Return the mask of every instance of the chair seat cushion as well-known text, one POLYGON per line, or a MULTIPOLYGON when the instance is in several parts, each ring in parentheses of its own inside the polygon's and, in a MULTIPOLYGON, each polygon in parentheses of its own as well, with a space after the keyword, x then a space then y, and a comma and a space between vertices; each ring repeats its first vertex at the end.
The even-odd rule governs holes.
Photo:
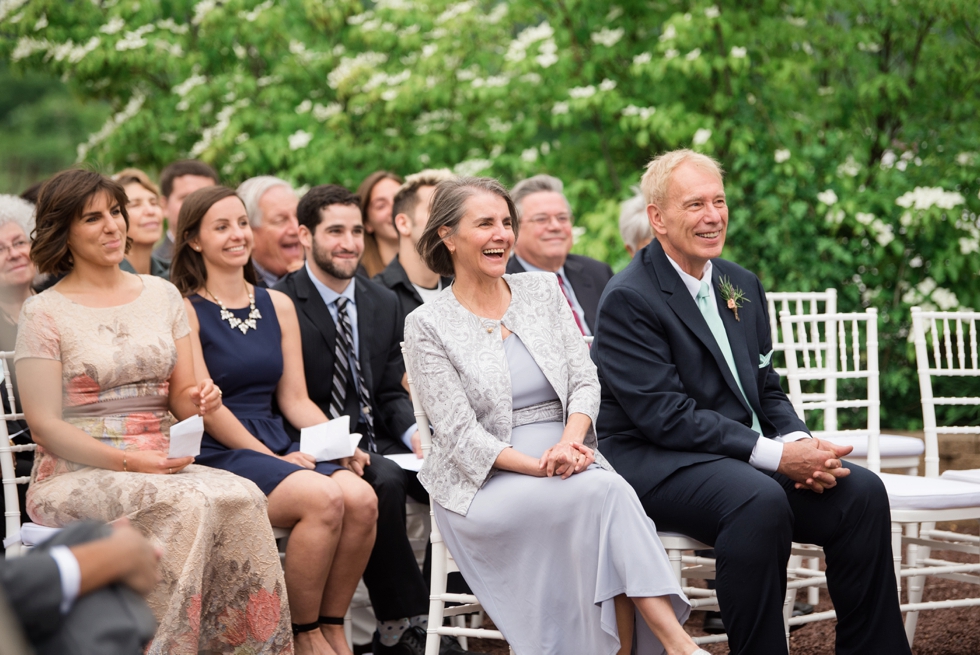
MULTIPOLYGON (((894 457, 913 457, 921 455, 924 451, 924 440, 915 437, 881 434, 879 438, 879 449, 881 458, 894 457)), ((867 458, 868 450, 868 438, 864 436, 853 436, 841 435, 826 438, 827 440, 838 445, 853 445, 853 450, 849 456, 867 458)))
POLYGON ((980 483, 980 469, 972 469, 968 470, 948 470, 941 474, 941 478, 951 480, 974 483, 980 483))
POLYGON ((21 525, 21 541, 26 546, 36 546, 41 544, 56 535, 62 528, 58 528, 42 526, 28 522, 21 525))
POLYGON ((891 508, 897 510, 934 510, 970 507, 980 507, 980 485, 942 478, 929 478, 906 475, 879 473, 888 493, 891 508))

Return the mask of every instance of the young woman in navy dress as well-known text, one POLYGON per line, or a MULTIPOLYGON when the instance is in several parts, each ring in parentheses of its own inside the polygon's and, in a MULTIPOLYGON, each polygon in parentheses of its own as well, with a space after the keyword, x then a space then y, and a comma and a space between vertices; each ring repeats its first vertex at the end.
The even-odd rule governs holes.
POLYGON ((299 327, 294 305, 284 293, 255 287, 255 274, 250 261, 253 239, 244 205, 232 189, 218 186, 198 190, 186 198, 178 219, 171 279, 185 297, 198 378, 213 378, 223 391, 223 407, 205 418, 206 433, 197 462, 236 473, 255 482, 268 497, 268 513, 273 526, 292 528, 286 551, 285 578, 298 654, 350 655, 343 632, 343 617, 374 545, 377 507, 373 489, 360 476, 369 458, 361 450, 347 460, 317 463, 312 456, 300 452, 285 432, 281 417, 273 412, 274 399, 283 417, 299 429, 329 420, 309 398, 305 384, 299 327))

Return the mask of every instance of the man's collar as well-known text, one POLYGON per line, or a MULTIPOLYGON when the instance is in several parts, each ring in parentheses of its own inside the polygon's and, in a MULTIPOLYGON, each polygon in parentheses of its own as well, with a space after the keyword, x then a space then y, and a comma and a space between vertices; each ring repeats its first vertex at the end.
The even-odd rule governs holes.
POLYGON ((328 306, 342 296, 346 298, 356 305, 355 294, 355 286, 356 280, 352 277, 344 291, 339 294, 335 291, 322 283, 310 268, 308 260, 305 265, 307 273, 312 283, 328 306))
POLYGON ((696 298, 700 291, 702 279, 708 281, 710 286, 712 270, 712 263, 709 259, 705 265, 702 274, 702 278, 699 280, 686 272, 665 252, 668 261, 680 276, 681 280, 688 289, 692 296, 696 298))
POLYGON ((286 276, 277 276, 260 265, 253 257, 252 262, 253 267, 258 277, 266 283, 267 287, 271 288, 286 276))
MULTIPOLYGON (((514 256, 527 272, 552 272, 535 266, 531 264, 515 253, 514 256)), ((562 266, 554 273, 566 278, 565 273, 564 266, 562 266)))

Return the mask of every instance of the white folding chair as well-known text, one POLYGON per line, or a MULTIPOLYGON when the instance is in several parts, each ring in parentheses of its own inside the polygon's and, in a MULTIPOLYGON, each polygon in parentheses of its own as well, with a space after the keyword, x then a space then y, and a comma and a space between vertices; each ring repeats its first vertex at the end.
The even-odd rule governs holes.
MULTIPOLYGON (((469 594, 453 594, 446 591, 448 574, 458 570, 447 548, 432 512, 431 506, 435 501, 430 500, 431 531, 430 538, 432 546, 430 601, 425 655, 438 655, 442 635, 463 638, 477 638, 505 640, 499 630, 491 630, 479 627, 451 626, 443 626, 445 617, 454 617, 476 613, 482 613, 483 609, 475 595, 469 594), (447 608, 445 603, 459 603, 459 605, 447 608)), ((421 439, 423 458, 431 451, 432 439, 427 416, 415 391, 410 373, 407 378, 417 424, 421 439)), ((403 358, 406 362, 406 371, 411 370, 407 363, 411 357, 402 343, 403 358)))
MULTIPOLYGON (((854 390, 851 398, 832 401, 837 408, 865 412, 864 426, 847 430, 815 431, 816 436, 839 442, 841 435, 854 434, 868 438, 868 468, 880 476, 888 493, 891 510, 893 556, 900 595, 902 578, 909 578, 908 602, 901 607, 906 613, 906 632, 910 645, 914 637, 918 611, 963 606, 980 605, 980 598, 921 602, 924 578, 927 574, 980 584, 980 564, 961 564, 928 558, 930 548, 938 548, 980 554, 980 537, 932 530, 934 522, 980 519, 980 486, 936 477, 934 473, 925 477, 881 473, 879 413, 880 409, 877 328, 877 310, 869 309, 861 313, 827 315, 826 329, 834 331, 839 355, 833 365, 829 363, 820 369, 799 367, 796 354, 805 347, 791 342, 794 326, 801 319, 781 313, 784 334, 788 335, 787 356, 790 399, 802 419, 808 410, 822 410, 828 401, 802 401, 799 381, 832 376, 855 389, 863 382, 867 391, 861 396, 854 390), (906 567, 901 566, 903 545, 907 547, 906 567), (902 525, 906 528, 906 538, 902 538, 902 525), (919 524, 927 528, 920 533, 919 524)), ((828 340, 825 332, 823 336, 806 347, 825 348, 828 340)), ((927 434, 927 453, 930 447, 927 434)))

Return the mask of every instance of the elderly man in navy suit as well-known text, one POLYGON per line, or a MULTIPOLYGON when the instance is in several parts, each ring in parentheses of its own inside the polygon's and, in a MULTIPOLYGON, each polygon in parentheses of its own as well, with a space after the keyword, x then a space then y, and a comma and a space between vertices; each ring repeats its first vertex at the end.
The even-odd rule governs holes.
POLYGON ((826 552, 828 585, 838 618, 836 646, 837 654, 910 654, 901 619, 891 550, 889 504, 882 483, 872 472, 840 462, 850 450, 812 437, 782 390, 771 363, 772 347, 765 293, 756 275, 720 257, 726 238, 728 211, 720 167, 713 159, 685 149, 664 154, 650 162, 641 184, 655 241, 641 251, 624 271, 609 281, 600 303, 592 353, 603 389, 597 426, 600 450, 633 486, 658 529, 683 533, 716 548, 719 603, 733 654, 787 654, 781 613, 786 587, 786 568, 792 541, 819 544, 826 552))

